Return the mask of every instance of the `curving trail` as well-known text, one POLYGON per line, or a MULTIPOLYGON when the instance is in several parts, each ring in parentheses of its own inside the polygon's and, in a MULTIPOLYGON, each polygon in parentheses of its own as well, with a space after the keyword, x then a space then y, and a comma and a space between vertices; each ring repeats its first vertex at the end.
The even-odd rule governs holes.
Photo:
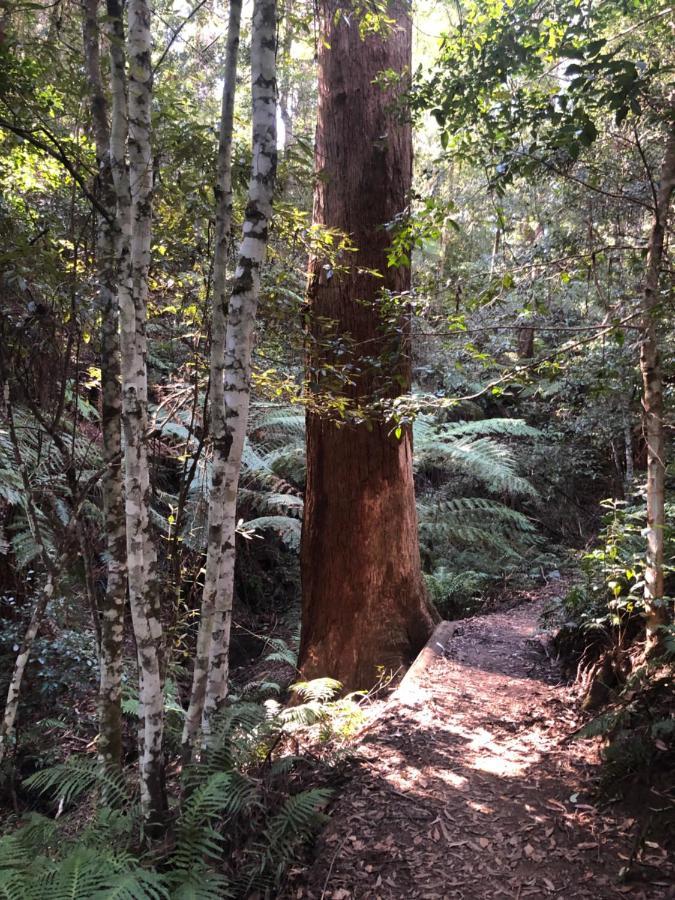
MULTIPOLYGON (((565 740, 579 723, 567 688, 561 684, 555 664, 546 656, 539 635, 544 590, 537 599, 510 610, 465 620, 450 641, 445 656, 437 657, 422 676, 418 690, 405 693, 400 703, 390 704, 358 743, 354 775, 336 802, 329 825, 319 839, 315 863, 292 884, 287 896, 312 900, 346 900, 350 898, 444 900, 472 900, 542 898, 577 900, 631 897, 640 900, 675 897, 672 862, 663 846, 641 846, 638 822, 623 812, 597 808, 588 788, 597 766, 597 747, 594 742, 565 740), (640 880, 624 884, 618 875, 639 846, 640 880)), ((645 796, 644 804, 663 804, 663 798, 645 796)))

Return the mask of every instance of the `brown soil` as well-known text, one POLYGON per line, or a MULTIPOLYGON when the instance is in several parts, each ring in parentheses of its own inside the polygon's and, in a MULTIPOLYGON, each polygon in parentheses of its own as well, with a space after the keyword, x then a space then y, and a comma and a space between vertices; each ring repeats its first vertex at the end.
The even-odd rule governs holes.
MULTIPOLYGON (((540 619, 545 600, 540 596, 513 609, 464 621, 452 639, 445 657, 437 657, 421 678, 418 691, 388 705, 357 742, 353 777, 336 800, 330 822, 318 840, 315 861, 306 872, 296 872, 286 896, 311 900, 346 900, 350 898, 425 898, 429 900, 487 900, 491 898, 594 898, 634 897, 642 900, 675 897, 672 860, 662 843, 644 837, 645 814, 632 817, 619 808, 600 808, 592 788, 598 773, 598 743, 568 739, 580 723, 572 695, 543 647, 540 619), (631 870, 630 880, 621 874, 624 867, 631 870)), ((663 798, 644 794, 642 814, 663 802, 663 798)))

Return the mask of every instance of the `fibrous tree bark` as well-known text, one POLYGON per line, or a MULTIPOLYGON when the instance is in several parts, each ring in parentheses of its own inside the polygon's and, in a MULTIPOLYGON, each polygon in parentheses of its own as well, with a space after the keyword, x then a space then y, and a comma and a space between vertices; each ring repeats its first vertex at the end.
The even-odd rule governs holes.
POLYGON ((213 267, 210 378, 210 421, 213 457, 208 519, 208 540, 203 593, 190 700, 183 733, 184 754, 189 756, 201 727, 204 704, 214 613, 217 598, 227 589, 224 583, 224 519, 226 511, 226 478, 231 439, 225 416, 224 377, 228 298, 227 289, 227 262, 232 230, 232 175, 231 171, 234 107, 242 5, 241 0, 230 0, 229 18, 215 191, 216 204, 215 246, 213 267))
POLYGON ((224 477, 221 541, 222 553, 219 588, 215 597, 202 725, 203 737, 208 742, 212 717, 227 697, 229 645, 234 586, 236 502, 250 401, 251 364, 255 324, 260 293, 261 271, 266 255, 277 163, 276 132, 276 13, 275 0, 256 0, 253 11, 251 45, 252 113, 252 168, 242 234, 229 302, 225 343, 224 379, 225 427, 224 445, 227 449, 224 477))
MULTIPOLYGON (((411 23, 405 2, 391 2, 386 13, 395 21, 387 33, 362 36, 341 0, 325 0, 320 4, 319 89, 314 223, 349 236, 355 248, 336 263, 318 256, 310 264, 308 331, 309 398, 340 393, 352 409, 367 409, 408 390, 410 383, 409 339, 404 296, 411 286, 409 268, 387 266, 391 235, 386 226, 404 213, 409 203, 412 166, 411 126, 399 104, 411 62, 411 23), (329 379, 333 366, 348 364, 350 382, 336 388, 329 379), (383 72, 399 74, 398 84, 387 88, 376 83, 383 72), (340 357, 334 352, 335 337, 340 337, 340 357)), ((408 426, 397 429, 374 412, 344 424, 318 406, 307 414, 307 479, 301 560, 303 589, 300 665, 303 677, 333 676, 349 688, 367 688, 376 680, 378 668, 395 669, 407 664, 424 644, 432 630, 433 618, 427 605, 420 565, 412 467, 412 435, 408 426)))
POLYGON ((126 540, 121 445, 121 394, 119 344, 119 323, 115 266, 115 191, 110 160, 110 129, 108 121, 108 104, 101 71, 99 25, 99 0, 83 0, 83 43, 94 139, 98 166, 98 186, 102 205, 109 211, 110 218, 100 217, 97 230, 98 303, 102 316, 101 340, 102 434, 104 471, 102 482, 107 560, 107 583, 100 610, 101 634, 99 697, 99 759, 104 767, 115 769, 122 764, 122 726, 121 703, 123 664, 124 617, 126 598, 126 540))
POLYGON ((646 619, 647 651, 652 653, 660 644, 660 627, 668 621, 668 610, 664 598, 665 461, 663 378, 659 342, 659 324, 662 303, 661 276, 665 239, 672 198, 675 188, 675 96, 670 106, 668 134, 655 197, 654 216, 649 239, 642 305, 642 331, 640 349, 640 364, 643 386, 643 426, 647 449, 647 555, 644 594, 646 619))
POLYGON ((156 577, 156 558, 150 527, 150 487, 147 445, 147 383, 146 316, 151 237, 152 187, 152 160, 150 142, 152 84, 150 10, 146 0, 130 0, 128 5, 129 37, 125 46, 122 13, 118 0, 107 0, 111 71, 111 98, 110 157, 117 205, 116 240, 116 278, 120 323, 127 571, 130 607, 137 650, 141 723, 139 731, 141 800, 147 820, 160 823, 166 811, 163 750, 163 692, 161 659, 162 633, 156 577), (127 83, 127 54, 130 77, 127 83))

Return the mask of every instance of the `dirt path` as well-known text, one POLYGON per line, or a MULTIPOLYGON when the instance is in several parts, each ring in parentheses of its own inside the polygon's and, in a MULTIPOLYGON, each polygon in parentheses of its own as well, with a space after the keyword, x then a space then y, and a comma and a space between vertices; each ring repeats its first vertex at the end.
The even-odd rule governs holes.
POLYGON ((344 788, 332 812, 332 820, 320 838, 313 867, 293 885, 289 896, 314 900, 346 900, 352 898, 472 900, 538 898, 664 898, 675 897, 664 849, 654 845, 642 859, 648 882, 624 884, 617 876, 636 846, 636 820, 596 809, 587 788, 598 758, 592 742, 564 740, 578 726, 573 705, 538 637, 542 599, 508 611, 464 621, 451 641, 445 658, 438 658, 424 676, 419 694, 390 707, 359 742, 354 777, 344 788))

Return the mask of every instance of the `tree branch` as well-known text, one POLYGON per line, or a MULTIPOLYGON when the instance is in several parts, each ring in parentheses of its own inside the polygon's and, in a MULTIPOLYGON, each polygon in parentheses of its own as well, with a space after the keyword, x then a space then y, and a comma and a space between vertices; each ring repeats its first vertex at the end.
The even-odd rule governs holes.
POLYGON ((110 224, 114 224, 114 217, 90 190, 74 164, 68 157, 58 139, 44 129, 41 129, 52 144, 47 143, 36 136, 35 132, 14 124, 6 119, 0 116, 0 127, 22 138, 60 163, 76 183, 86 198, 103 218, 110 224))

